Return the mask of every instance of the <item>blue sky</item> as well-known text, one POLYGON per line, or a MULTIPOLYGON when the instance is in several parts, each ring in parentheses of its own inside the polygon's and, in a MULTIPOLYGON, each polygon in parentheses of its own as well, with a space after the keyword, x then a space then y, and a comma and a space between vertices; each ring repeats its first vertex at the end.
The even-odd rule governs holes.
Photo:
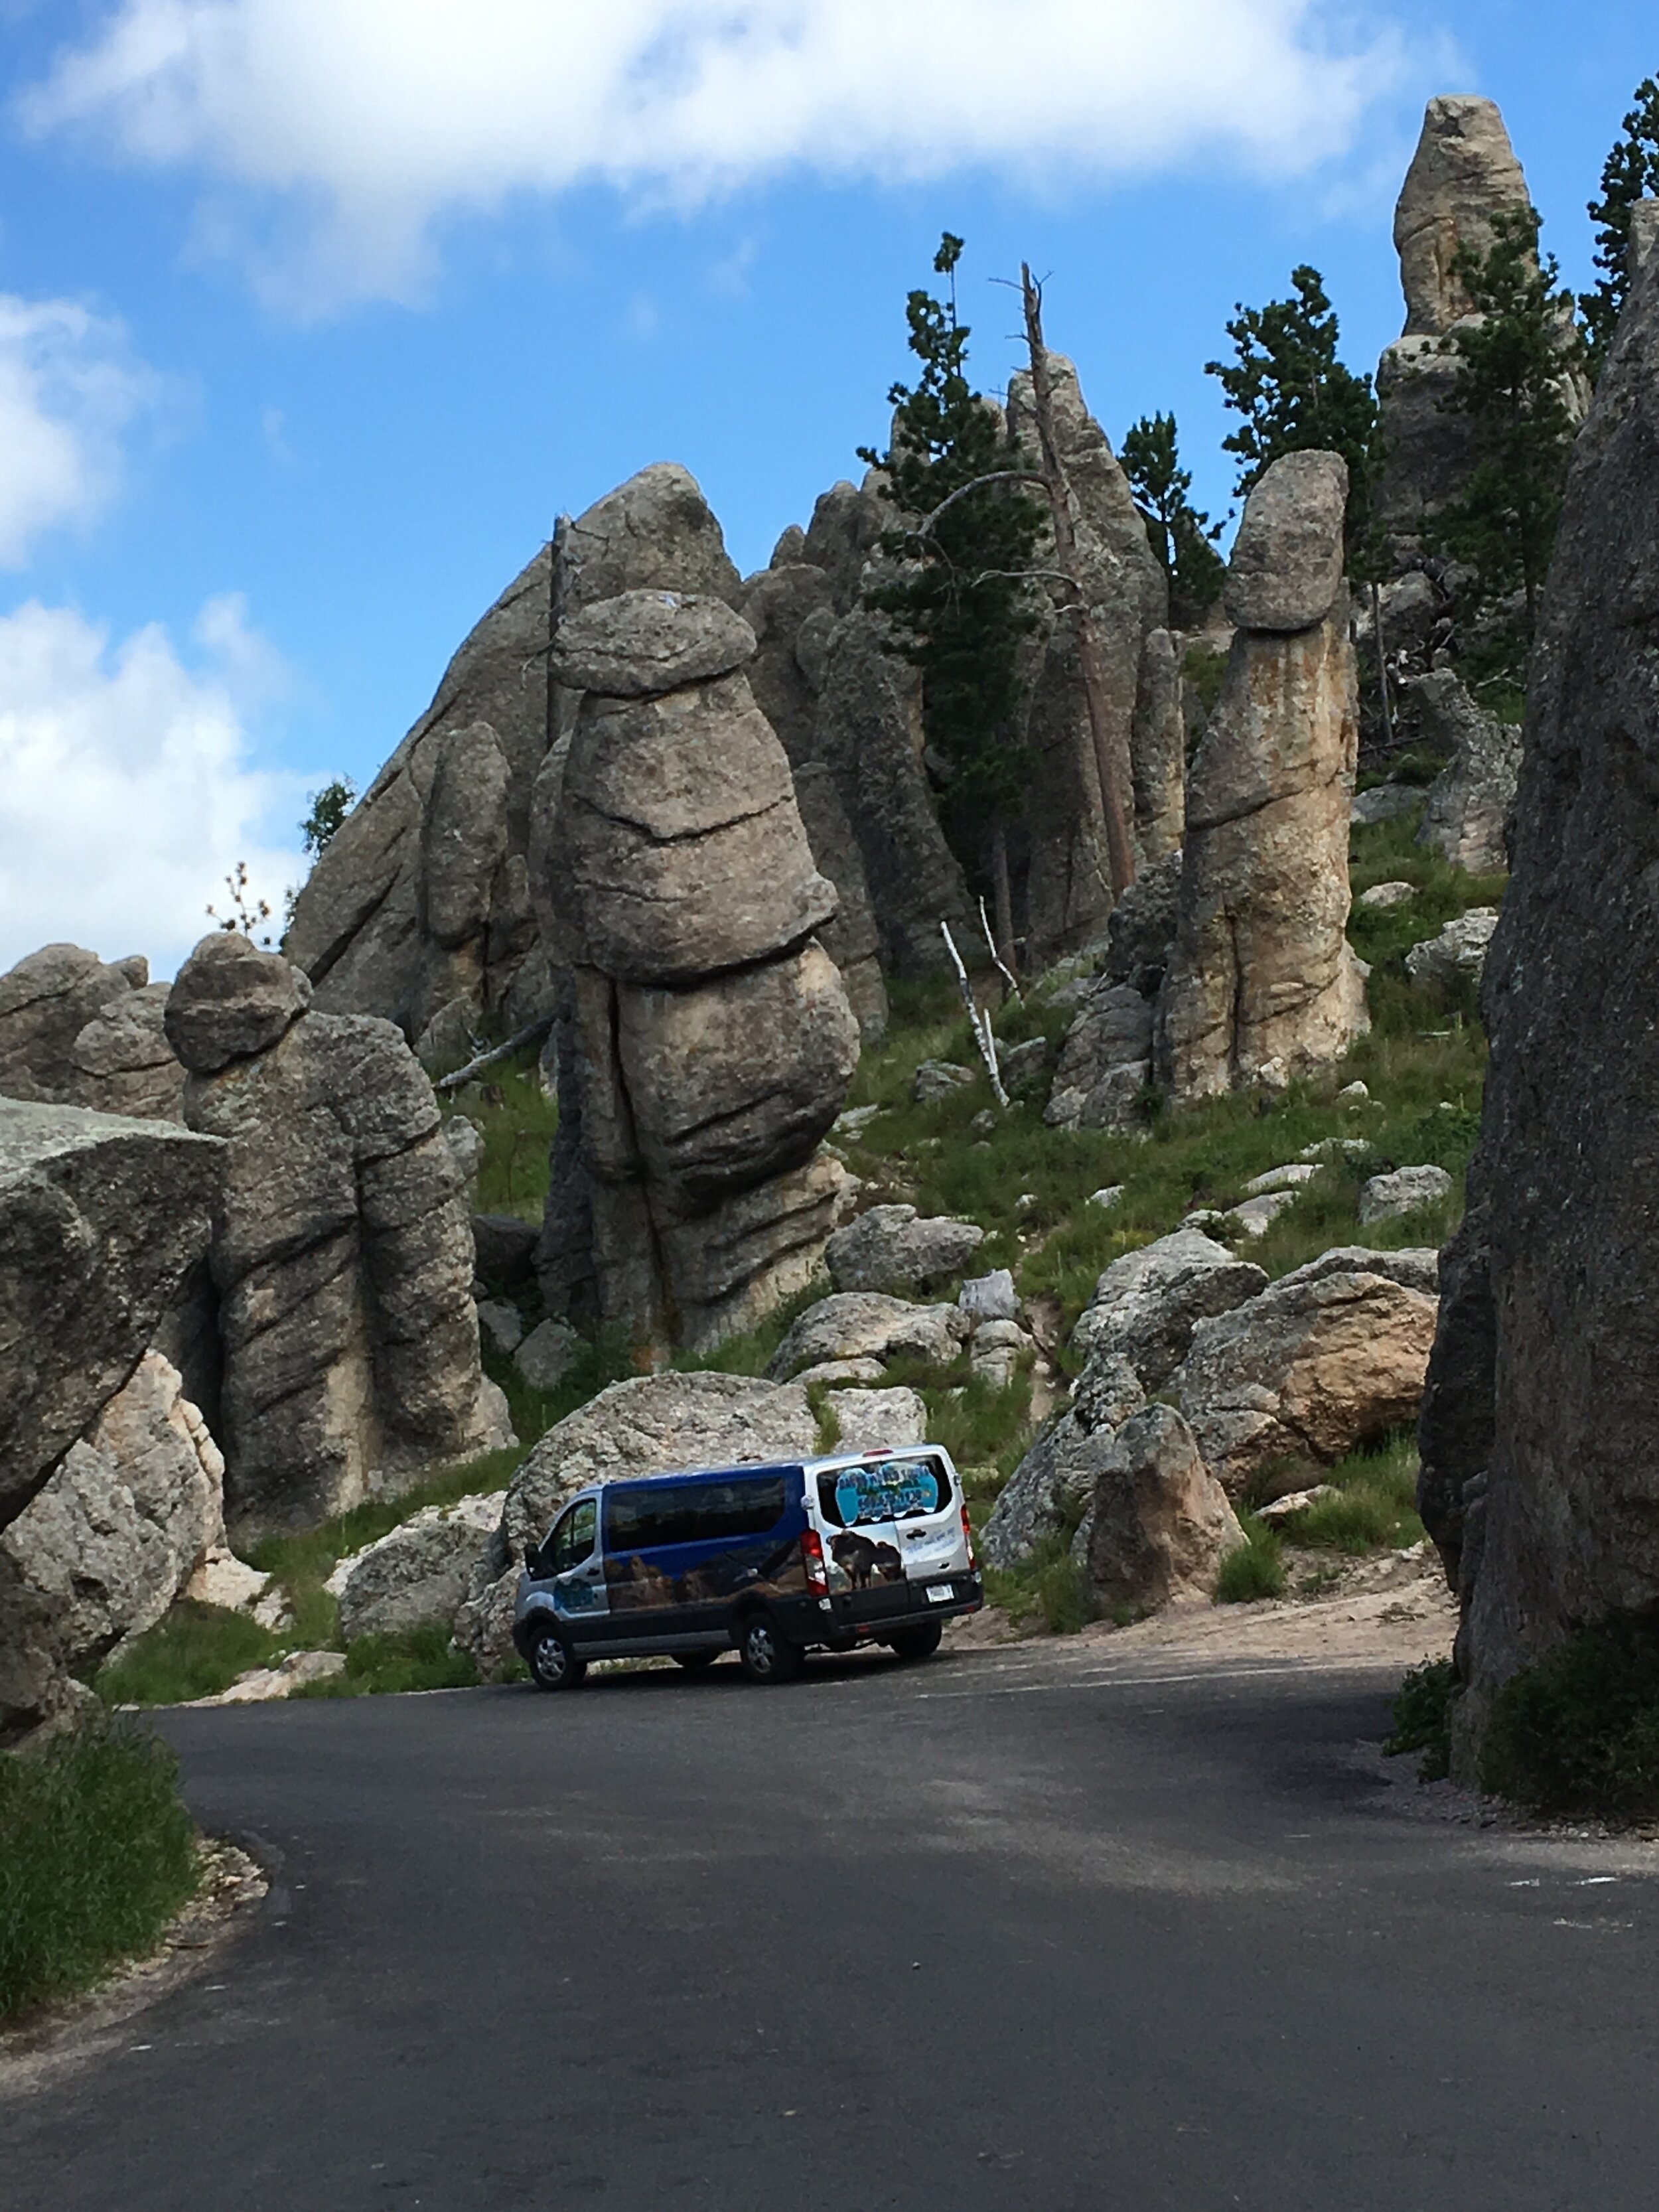
POLYGON ((904 370, 902 302, 947 225, 969 240, 961 287, 981 382, 998 389, 1015 360, 1011 299, 992 284, 1027 258, 1049 277, 1048 325, 1115 441, 1141 410, 1173 407, 1202 495, 1219 513, 1231 489, 1218 391, 1203 373, 1235 302, 1270 297, 1304 258, 1325 272, 1352 365, 1369 368, 1402 319, 1389 216, 1429 94, 1479 90, 1498 100, 1567 277, 1589 282, 1587 200, 1637 81, 1659 68, 1651 6, 1382 0, 1365 9, 1297 0, 0 0, 0 965, 57 936, 173 964, 227 869, 242 857, 273 903, 292 876, 306 792, 337 772, 365 782, 426 702, 453 647, 552 526, 650 460, 683 460, 701 480, 745 570, 884 430, 886 386, 904 370))

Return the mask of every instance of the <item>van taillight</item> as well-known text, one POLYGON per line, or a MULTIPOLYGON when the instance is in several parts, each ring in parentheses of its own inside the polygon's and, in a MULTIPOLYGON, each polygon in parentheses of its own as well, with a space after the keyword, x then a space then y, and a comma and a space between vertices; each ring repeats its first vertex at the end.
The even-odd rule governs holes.
POLYGON ((819 1596, 828 1595, 829 1588, 824 1555, 821 1539, 816 1530, 809 1528, 801 1536, 801 1547, 806 1584, 809 1594, 819 1596))
POLYGON ((969 1570, 977 1570, 977 1559, 968 1505, 964 1501, 961 1508, 961 1523, 963 1540, 967 1550, 969 1570))

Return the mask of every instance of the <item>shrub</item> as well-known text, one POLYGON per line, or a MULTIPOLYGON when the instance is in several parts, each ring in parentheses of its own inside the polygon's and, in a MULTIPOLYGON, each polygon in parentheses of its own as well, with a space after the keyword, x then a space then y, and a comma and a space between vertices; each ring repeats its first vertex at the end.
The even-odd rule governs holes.
POLYGON ((271 1664, 286 1645, 246 1615, 184 1599, 97 1674, 94 1687, 106 1704, 151 1706, 181 1703, 221 1692, 247 1670, 271 1664))
POLYGON ((1425 1753, 1418 1772, 1425 1783, 1444 1778, 1449 1771, 1449 1735, 1452 1704, 1456 1688, 1455 1670, 1450 1660, 1427 1662, 1408 1673, 1395 1696, 1393 1711, 1394 1728, 1382 1749, 1389 1755, 1419 1751, 1425 1753))
POLYGON ((1011 1570, 984 1569, 986 1596, 1018 1626, 1036 1620, 1054 1634, 1073 1634, 1098 1617, 1098 1606, 1085 1569, 1071 1559, 1069 1536, 1051 1534, 1040 1539, 1027 1559, 1011 1570))
POLYGON ((1659 1623, 1644 1619, 1613 1620, 1581 1630, 1539 1662, 1510 1679, 1495 1698, 1481 1749, 1480 1778, 1483 1787, 1542 1815, 1598 1819, 1616 1824, 1659 1820, 1659 1623))
POLYGON ((148 1734, 82 1730, 37 1753, 0 1755, 0 2021, 46 1999, 88 1985, 122 1959, 148 1950, 198 1885, 192 1824, 174 1789, 176 1762, 168 1748, 148 1734))
POLYGON ((1217 1603, 1246 1602, 1282 1595, 1286 1580, 1282 1543, 1278 1534, 1247 1513, 1240 1516, 1247 1540, 1224 1554, 1218 1571, 1214 1597, 1217 1603))

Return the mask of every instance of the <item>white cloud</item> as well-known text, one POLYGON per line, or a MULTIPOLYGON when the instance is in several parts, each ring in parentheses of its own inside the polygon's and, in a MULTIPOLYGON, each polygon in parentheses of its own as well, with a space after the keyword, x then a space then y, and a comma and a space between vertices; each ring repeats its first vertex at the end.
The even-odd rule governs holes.
POLYGON ((86 521, 104 505, 119 482, 119 433, 158 394, 159 380, 130 356, 123 325, 68 300, 33 301, 0 293, 0 567, 21 567, 38 535, 59 524, 86 521))
POLYGON ((149 624, 112 648, 107 632, 74 611, 29 603, 0 619, 0 969, 47 941, 76 940, 111 957, 141 951, 166 975, 208 929, 207 902, 223 903, 223 878, 240 860, 248 862, 251 885, 281 915, 283 890, 303 872, 298 854, 264 843, 261 823, 276 807, 297 819, 303 779, 258 771, 251 763, 247 717, 282 684, 283 667, 272 648, 249 629, 242 601, 228 596, 208 602, 194 626, 195 665, 181 657, 163 628, 149 624))
MULTIPOLYGON (((1394 33, 1375 30, 1363 52, 1334 40, 1331 22, 1352 19, 1342 0, 120 0, 91 42, 65 53, 24 106, 36 131, 72 128, 145 162, 197 167, 218 185, 244 188, 305 241, 287 254, 266 243, 265 277, 313 305, 358 293, 405 294, 428 272, 432 224, 443 215, 595 182, 683 201, 793 168, 837 178, 912 179, 988 165, 1044 187, 1176 165, 1231 163, 1268 176, 1298 174, 1348 147, 1361 111, 1397 74, 1394 33)), ((228 210, 216 196, 203 222, 222 241, 228 210)))

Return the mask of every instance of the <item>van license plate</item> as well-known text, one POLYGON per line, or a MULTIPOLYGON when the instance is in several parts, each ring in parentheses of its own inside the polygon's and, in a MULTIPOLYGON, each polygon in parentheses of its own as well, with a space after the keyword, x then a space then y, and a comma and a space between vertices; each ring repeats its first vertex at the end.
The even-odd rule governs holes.
POLYGON ((927 1596, 930 1602, 948 1602, 954 1597, 953 1585, 947 1583, 929 1585, 927 1589, 927 1596))

